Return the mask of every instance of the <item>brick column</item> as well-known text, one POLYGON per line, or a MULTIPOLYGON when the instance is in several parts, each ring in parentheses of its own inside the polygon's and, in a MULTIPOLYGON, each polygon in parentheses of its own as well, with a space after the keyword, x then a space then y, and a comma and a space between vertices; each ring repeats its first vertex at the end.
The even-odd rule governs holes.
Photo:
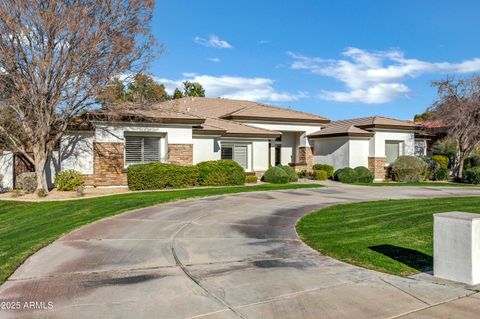
POLYGON ((303 147, 299 147, 299 163, 303 164, 306 170, 308 171, 312 171, 313 169, 313 147, 309 147, 301 146, 303 147))
MULTIPOLYGON (((94 143, 94 167, 93 182, 95 186, 127 186, 127 176, 124 169, 124 143, 94 143)), ((86 180, 91 182, 91 178, 86 180)))
POLYGON ((168 162, 172 164, 183 165, 192 165, 193 163, 193 144, 168 144, 168 162))
POLYGON ((386 158, 382 157, 369 157, 368 160, 368 167, 370 171, 374 174, 374 179, 377 180, 385 180, 386 174, 385 175, 386 158))

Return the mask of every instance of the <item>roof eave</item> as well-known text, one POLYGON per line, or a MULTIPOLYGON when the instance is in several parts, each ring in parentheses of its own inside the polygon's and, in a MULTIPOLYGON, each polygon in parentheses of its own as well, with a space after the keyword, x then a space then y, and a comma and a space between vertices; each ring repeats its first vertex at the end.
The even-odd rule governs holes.
POLYGON ((220 118, 223 118, 221 119, 234 120, 254 120, 269 121, 288 122, 303 123, 318 124, 322 124, 328 123, 332 122, 328 119, 321 119, 317 118, 309 119, 294 118, 274 117, 249 116, 232 115, 228 115, 220 118))
POLYGON ((374 136, 374 133, 355 133, 347 132, 343 132, 341 133, 321 134, 316 135, 314 134, 308 135, 309 138, 318 138, 337 137, 361 137, 370 138, 374 136))

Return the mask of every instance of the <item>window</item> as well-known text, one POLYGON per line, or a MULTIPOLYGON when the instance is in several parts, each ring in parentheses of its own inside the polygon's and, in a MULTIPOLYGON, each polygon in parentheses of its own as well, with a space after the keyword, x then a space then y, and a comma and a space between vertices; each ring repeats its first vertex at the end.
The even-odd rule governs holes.
POLYGON ((400 148, 401 142, 397 141, 387 141, 386 140, 385 145, 386 163, 393 163, 400 155, 400 148))
POLYGON ((415 142, 415 156, 421 157, 426 155, 426 144, 425 140, 420 139, 416 139, 415 142))
POLYGON ((140 163, 157 162, 161 162, 160 137, 148 136, 150 137, 134 136, 125 136, 125 160, 126 166, 133 164, 140 163))
POLYGON ((234 145, 228 144, 230 145, 222 145, 221 150, 221 159, 224 160, 233 160, 235 161, 245 169, 248 167, 248 158, 247 145, 232 144, 234 145))

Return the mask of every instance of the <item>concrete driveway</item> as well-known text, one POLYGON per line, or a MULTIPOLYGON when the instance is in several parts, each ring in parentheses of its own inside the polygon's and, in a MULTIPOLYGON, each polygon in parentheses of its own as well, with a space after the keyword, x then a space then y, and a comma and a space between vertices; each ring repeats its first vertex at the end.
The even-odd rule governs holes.
POLYGON ((0 318, 200 318, 208 319, 241 318, 449 318, 478 318, 480 313, 480 296, 458 285, 437 281, 427 274, 406 278, 392 276, 352 266, 319 254, 305 245, 298 239, 294 226, 299 217, 322 207, 348 202, 394 198, 417 198, 480 195, 480 189, 462 188, 359 187, 331 183, 328 188, 248 193, 172 203, 135 211, 89 225, 62 238, 29 258, 0 289, 0 301, 20 301, 22 311, 0 311, 0 318))

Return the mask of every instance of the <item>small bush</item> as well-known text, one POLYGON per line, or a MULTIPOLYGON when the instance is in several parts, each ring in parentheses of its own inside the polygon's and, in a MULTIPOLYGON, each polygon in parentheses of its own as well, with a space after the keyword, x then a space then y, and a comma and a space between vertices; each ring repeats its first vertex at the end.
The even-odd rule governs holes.
POLYGON ((400 156, 392 165, 392 176, 394 180, 401 182, 417 182, 425 180, 425 173, 428 169, 427 163, 421 159, 417 157, 413 156, 400 156))
POLYGON ((441 167, 433 174, 432 179, 436 181, 441 181, 448 180, 450 173, 449 169, 447 168, 441 167))
POLYGON ((199 169, 195 166, 184 166, 162 163, 148 163, 146 164, 142 164, 130 165, 127 170, 127 177, 129 189, 134 190, 152 190, 168 188, 184 188, 193 186, 197 184, 199 176, 199 169))
POLYGON ((440 167, 446 169, 448 169, 449 165, 449 159, 447 156, 443 155, 434 155, 433 157, 432 155, 432 160, 439 164, 440 167))
POLYGON ((197 164, 199 171, 199 184, 203 186, 216 186, 239 185, 244 185, 246 178, 245 170, 236 162, 232 160, 218 160, 216 161, 208 161, 197 164))
POLYGON ((468 169, 464 171, 464 178, 465 182, 472 184, 480 184, 480 166, 476 166, 478 167, 473 167, 468 169))
POLYGON ((26 172, 18 175, 16 182, 17 182, 17 187, 27 193, 34 193, 37 187, 36 173, 34 172, 26 172))
POLYGON ((441 168, 440 164, 436 161, 430 158, 426 157, 427 158, 423 158, 423 159, 427 165, 427 168, 425 172, 424 173, 424 177, 428 179, 434 180, 435 179, 435 175, 440 168, 441 168))
POLYGON ((324 170, 315 170, 313 176, 314 180, 327 180, 328 178, 328 173, 324 170))
POLYGON ((246 183, 257 183, 258 179, 257 176, 253 175, 247 175, 246 178, 246 183))
POLYGON ((480 166, 480 156, 476 155, 472 155, 474 156, 467 157, 464 162, 464 168, 466 169, 474 167, 476 167, 480 166))
POLYGON ((330 178, 334 176, 334 167, 330 165, 326 164, 316 164, 314 165, 313 166, 313 170, 322 170, 327 172, 328 178, 330 178))
POLYGON ((361 183, 372 183, 374 179, 373 173, 367 168, 363 166, 358 166, 360 167, 356 167, 354 170, 357 174, 357 181, 361 183))
POLYGON ((354 183, 358 181, 358 177, 356 172, 353 168, 345 167, 347 168, 338 169, 334 174, 334 179, 342 183, 354 183))
POLYGON ((37 192, 37 196, 41 198, 43 198, 47 196, 48 194, 47 190, 46 190, 42 188, 43 189, 39 189, 37 192))
POLYGON ((289 182, 297 182, 298 180, 298 176, 294 169, 291 167, 287 165, 278 165, 278 167, 279 167, 285 171, 289 177, 289 182))
POLYGON ((306 170, 303 170, 297 173, 298 178, 307 178, 307 174, 308 174, 306 170))
POLYGON ((276 184, 284 184, 289 183, 290 179, 288 175, 282 168, 278 167, 270 167, 264 174, 263 178, 265 182, 276 184))
POLYGON ((60 172, 59 172, 55 179, 55 187, 60 191, 75 191, 77 187, 82 186, 84 183, 83 177, 81 173, 75 170, 64 170, 60 172))

